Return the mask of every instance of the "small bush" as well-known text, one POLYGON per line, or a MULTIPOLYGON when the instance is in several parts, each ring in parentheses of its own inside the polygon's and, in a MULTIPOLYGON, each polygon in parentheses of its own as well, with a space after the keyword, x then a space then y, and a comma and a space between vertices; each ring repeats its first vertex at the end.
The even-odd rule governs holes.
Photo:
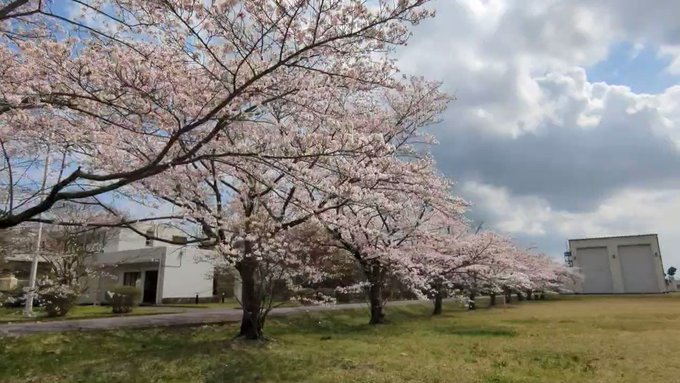
MULTIPOLYGON (((17 287, 17 288, 11 291, 7 291, 0 294, 0 307, 18 308, 25 304, 25 293, 21 287, 17 287)), ((36 305, 36 302, 33 303, 36 305)))
POLYGON ((107 292, 107 300, 111 305, 114 313, 127 313, 131 312, 134 306, 138 305, 141 294, 140 290, 132 286, 119 286, 114 288, 113 288, 107 292))
POLYGON ((315 290, 311 288, 299 288, 295 293, 294 299, 300 302, 304 305, 311 305, 314 297, 315 295, 315 290))
POLYGON ((45 306, 47 317, 61 317, 67 314, 75 304, 79 296, 80 291, 72 285, 61 283, 57 280, 53 280, 46 278, 37 281, 35 302, 45 306))
POLYGON ((274 301, 287 301, 294 297, 294 293, 290 289, 287 284, 285 280, 277 280, 273 281, 272 290, 273 294, 272 294, 274 301))
POLYGON ((317 289, 309 288, 301 288, 296 291, 295 299, 304 305, 327 304, 331 303, 335 303, 335 289, 329 288, 321 288, 317 289))
POLYGON ((338 303, 345 303, 364 302, 366 299, 366 294, 363 292, 336 292, 336 298, 338 303))
POLYGON ((70 311, 77 301, 78 295, 69 293, 62 293, 60 294, 44 294, 40 295, 41 300, 44 302, 46 313, 48 317, 61 317, 66 315, 70 311))

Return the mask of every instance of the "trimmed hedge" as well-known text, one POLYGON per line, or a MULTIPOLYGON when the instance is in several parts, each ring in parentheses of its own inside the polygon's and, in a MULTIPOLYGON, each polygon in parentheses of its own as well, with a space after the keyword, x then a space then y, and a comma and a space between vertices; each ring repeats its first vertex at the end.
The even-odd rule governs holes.
POLYGON ((60 294, 43 294, 39 297, 44 301, 46 313, 48 317, 60 317, 64 316, 72 309, 76 302, 78 298, 78 294, 71 294, 64 293, 60 294))
POLYGON ((128 313, 132 311, 134 306, 138 306, 141 295, 141 291, 135 287, 131 286, 118 286, 109 290, 106 295, 108 301, 112 307, 113 313, 121 314, 124 313, 128 313))

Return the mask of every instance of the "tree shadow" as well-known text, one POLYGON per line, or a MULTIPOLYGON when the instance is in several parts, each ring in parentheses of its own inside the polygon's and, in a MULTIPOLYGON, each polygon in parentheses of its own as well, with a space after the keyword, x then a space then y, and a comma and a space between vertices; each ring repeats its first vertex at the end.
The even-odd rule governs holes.
MULTIPOLYGON (((301 313, 284 318, 277 318, 271 322, 277 325, 269 332, 274 337, 281 334, 291 333, 307 335, 316 335, 320 336, 359 335, 376 332, 387 326, 394 325, 404 325, 414 321, 426 320, 430 315, 430 308, 424 305, 404 306, 397 306, 391 307, 387 305, 386 310, 386 319, 385 324, 375 325, 368 324, 370 317, 368 309, 359 309, 338 311, 301 313)), ((380 335, 390 336, 389 332, 380 335)))
POLYGON ((0 347, 6 363, 0 360, 0 369, 7 368, 4 373, 0 371, 0 380, 36 376, 51 376, 64 381, 101 382, 114 381, 180 381, 233 382, 284 381, 304 381, 325 368, 372 369, 353 360, 344 363, 341 354, 320 359, 313 349, 324 348, 327 340, 330 348, 344 347, 349 344, 359 347, 366 342, 387 342, 410 331, 428 332, 468 337, 515 337, 514 331, 503 327, 464 326, 450 319, 462 313, 452 310, 439 317, 430 316, 431 307, 424 305, 387 307, 388 324, 376 326, 368 324, 369 316, 367 310, 336 311, 303 313, 286 318, 271 318, 264 331, 271 340, 267 342, 254 342, 232 339, 239 329, 237 324, 174 328, 130 329, 101 332, 78 332, 46 335, 34 338, 25 345, 20 339, 6 347, 0 347), (31 364, 22 363, 31 359, 31 364), (422 326, 423 321, 431 324, 422 326))
POLYGON ((485 337, 513 337, 517 336, 517 332, 511 329, 499 328, 486 328, 464 327, 455 327, 457 328, 442 329, 442 331, 448 334, 464 336, 485 337))
POLYGON ((468 337, 516 337, 518 334, 514 328, 497 326, 495 327, 485 326, 477 326, 463 325, 456 323, 444 322, 428 328, 428 332, 438 334, 468 337))

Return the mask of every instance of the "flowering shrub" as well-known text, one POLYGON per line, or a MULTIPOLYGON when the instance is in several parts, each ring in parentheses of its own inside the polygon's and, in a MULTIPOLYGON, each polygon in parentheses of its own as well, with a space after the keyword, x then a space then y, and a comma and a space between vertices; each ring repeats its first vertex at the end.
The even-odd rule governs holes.
POLYGON ((22 288, 16 288, 15 290, 2 292, 0 294, 0 307, 19 307, 24 303, 24 299, 25 293, 22 288))
POLYGON ((138 305, 141 294, 140 290, 132 286, 119 286, 113 288, 107 292, 107 300, 111 305, 114 313, 119 314, 132 312, 134 306, 138 305))
POLYGON ((0 307, 10 305, 14 302, 14 298, 2 292, 0 292, 0 307))
POLYGON ((39 301, 45 306, 46 312, 48 317, 61 317, 66 315, 75 304, 80 294, 80 286, 62 284, 52 279, 45 278, 38 282, 37 291, 39 301))
POLYGON ((335 289, 323 288, 318 289, 308 288, 299 288, 296 293, 291 299, 293 301, 297 301, 304 305, 328 305, 336 303, 335 293, 335 289))

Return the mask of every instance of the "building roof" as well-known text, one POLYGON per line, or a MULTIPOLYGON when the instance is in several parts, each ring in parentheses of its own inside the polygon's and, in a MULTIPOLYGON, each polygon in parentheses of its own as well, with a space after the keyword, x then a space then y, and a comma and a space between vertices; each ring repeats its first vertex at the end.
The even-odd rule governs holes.
POLYGON ((612 236, 592 237, 584 238, 570 239, 567 241, 571 242, 574 241, 595 240, 609 239, 626 238, 643 237, 650 236, 657 237, 658 239, 658 235, 654 233, 655 234, 646 234, 628 235, 612 236))
POLYGON ((99 253, 92 262, 98 265, 116 265, 142 263, 158 263, 165 256, 167 249, 166 247, 150 247, 148 248, 132 249, 120 251, 99 253))
MULTIPOLYGON (((6 261, 15 262, 32 262, 34 255, 35 254, 29 253, 16 253, 9 255, 5 256, 4 260, 6 261)), ((38 261, 41 262, 47 262, 39 256, 38 261)))

